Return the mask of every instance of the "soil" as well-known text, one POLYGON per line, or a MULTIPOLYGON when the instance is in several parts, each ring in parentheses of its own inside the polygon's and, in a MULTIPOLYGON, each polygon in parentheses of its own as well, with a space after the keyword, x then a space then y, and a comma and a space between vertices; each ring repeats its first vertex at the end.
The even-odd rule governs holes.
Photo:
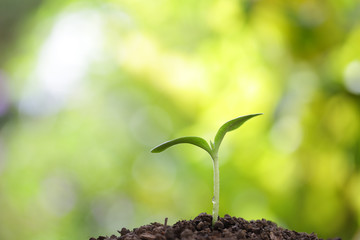
MULTIPOLYGON (((136 228, 131 231, 125 228, 119 231, 120 236, 113 235, 109 237, 101 236, 97 238, 90 238, 90 240, 175 240, 179 239, 186 240, 190 240, 194 239, 199 240, 205 239, 209 240, 224 239, 228 240, 249 239, 255 240, 259 239, 264 240, 279 240, 288 239, 295 240, 299 239, 304 240, 322 240, 314 233, 311 234, 293 231, 279 227, 274 223, 265 219, 253 221, 247 221, 241 218, 232 217, 227 215, 220 219, 212 227, 212 216, 205 213, 202 213, 194 219, 189 221, 183 220, 178 222, 173 225, 167 225, 167 218, 164 224, 158 223, 153 223, 136 228)), ((333 240, 341 240, 341 238, 333 238, 333 240)))

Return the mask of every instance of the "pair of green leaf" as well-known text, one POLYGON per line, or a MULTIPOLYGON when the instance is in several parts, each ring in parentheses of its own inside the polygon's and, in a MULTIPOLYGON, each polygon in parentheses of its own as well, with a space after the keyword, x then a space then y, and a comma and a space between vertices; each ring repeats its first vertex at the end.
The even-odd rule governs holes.
POLYGON ((161 144, 152 149, 151 152, 156 153, 161 152, 172 146, 177 144, 184 143, 192 144, 199 147, 203 149, 209 153, 213 161, 213 165, 214 169, 213 173, 214 175, 214 188, 213 207, 212 224, 214 225, 218 218, 219 206, 219 198, 220 186, 219 182, 220 180, 219 175, 218 152, 221 143, 223 139, 227 132, 234 130, 240 127, 244 123, 248 120, 256 116, 261 115, 261 113, 257 114, 254 114, 242 116, 229 121, 222 125, 219 129, 215 136, 214 143, 210 140, 210 146, 203 138, 197 137, 183 137, 168 141, 161 144))
POLYGON ((153 153, 158 153, 163 151, 172 146, 183 143, 192 144, 197 146, 203 149, 209 153, 213 159, 215 153, 217 153, 221 143, 226 133, 236 129, 240 127, 244 123, 248 120, 263 113, 259 113, 257 114, 252 114, 238 117, 227 122, 220 127, 214 139, 214 143, 210 141, 210 146, 204 138, 194 136, 184 137, 179 138, 165 142, 155 147, 150 151, 153 153))

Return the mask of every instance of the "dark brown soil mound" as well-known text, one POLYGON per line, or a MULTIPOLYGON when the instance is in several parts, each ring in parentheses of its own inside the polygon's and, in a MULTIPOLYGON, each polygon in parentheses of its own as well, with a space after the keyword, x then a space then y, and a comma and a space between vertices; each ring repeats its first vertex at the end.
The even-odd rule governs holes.
MULTIPOLYGON (((226 214, 223 218, 220 218, 212 227, 212 216, 204 213, 202 213, 194 219, 189 221, 184 220, 178 222, 171 226, 166 225, 167 220, 165 220, 165 224, 154 223, 136 228, 132 231, 125 228, 118 232, 122 235, 120 236, 113 235, 110 237, 101 236, 97 238, 90 238, 90 240, 172 240, 179 239, 188 240, 195 239, 200 240, 205 239, 209 240, 222 239, 230 240, 245 239, 250 239, 255 240, 259 239, 264 240, 279 240, 288 239, 294 240, 298 239, 305 240, 318 240, 317 235, 313 233, 309 234, 296 232, 279 227, 274 223, 265 219, 253 221, 247 221, 241 218, 232 217, 226 214)), ((334 238, 337 240, 342 240, 339 238, 334 238)))

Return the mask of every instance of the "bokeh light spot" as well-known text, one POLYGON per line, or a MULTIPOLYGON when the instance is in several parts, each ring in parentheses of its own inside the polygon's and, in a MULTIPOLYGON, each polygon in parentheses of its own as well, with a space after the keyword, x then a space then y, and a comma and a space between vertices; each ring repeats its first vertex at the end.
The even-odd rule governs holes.
POLYGON ((270 138, 273 145, 279 150, 285 153, 291 153, 295 151, 299 146, 302 140, 302 129, 300 124, 297 119, 293 117, 287 116, 288 117, 283 117, 276 121, 270 132, 270 138))
POLYGON ((348 64, 345 70, 344 75, 345 85, 348 91, 349 91, 355 94, 360 94, 360 61, 356 60, 348 64))
POLYGON ((42 182, 42 187, 40 195, 40 201, 45 209, 50 213, 56 216, 61 217, 65 215, 71 211, 74 207, 76 203, 77 199, 77 195, 75 187, 73 182, 64 174, 56 174, 47 178, 42 182))
POLYGON ((106 196, 106 195, 94 200, 92 203, 91 213, 98 225, 110 232, 114 232, 114 229, 119 229, 123 227, 131 227, 132 223, 134 219, 134 208, 132 200, 126 195, 114 196, 106 196))

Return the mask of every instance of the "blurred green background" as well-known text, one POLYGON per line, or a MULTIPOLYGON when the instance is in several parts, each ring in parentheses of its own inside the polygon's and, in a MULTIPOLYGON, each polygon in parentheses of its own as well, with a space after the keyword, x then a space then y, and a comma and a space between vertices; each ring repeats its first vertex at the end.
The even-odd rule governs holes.
POLYGON ((349 0, 337 1, 221 0, 175 1, 105 0, 101 1, 69 0, 0 0, 0 239, 73 240, 86 239, 100 235, 111 235, 123 227, 132 228, 155 221, 163 222, 167 216, 170 223, 191 218, 202 212, 212 213, 212 163, 206 152, 189 145, 178 146, 161 154, 150 154, 150 149, 161 142, 186 135, 196 135, 211 140, 223 122, 241 115, 263 112, 263 116, 255 118, 225 137, 220 153, 220 215, 228 214, 250 220, 264 218, 296 231, 315 232, 322 238, 341 236, 345 239, 360 239, 360 2, 349 0))

